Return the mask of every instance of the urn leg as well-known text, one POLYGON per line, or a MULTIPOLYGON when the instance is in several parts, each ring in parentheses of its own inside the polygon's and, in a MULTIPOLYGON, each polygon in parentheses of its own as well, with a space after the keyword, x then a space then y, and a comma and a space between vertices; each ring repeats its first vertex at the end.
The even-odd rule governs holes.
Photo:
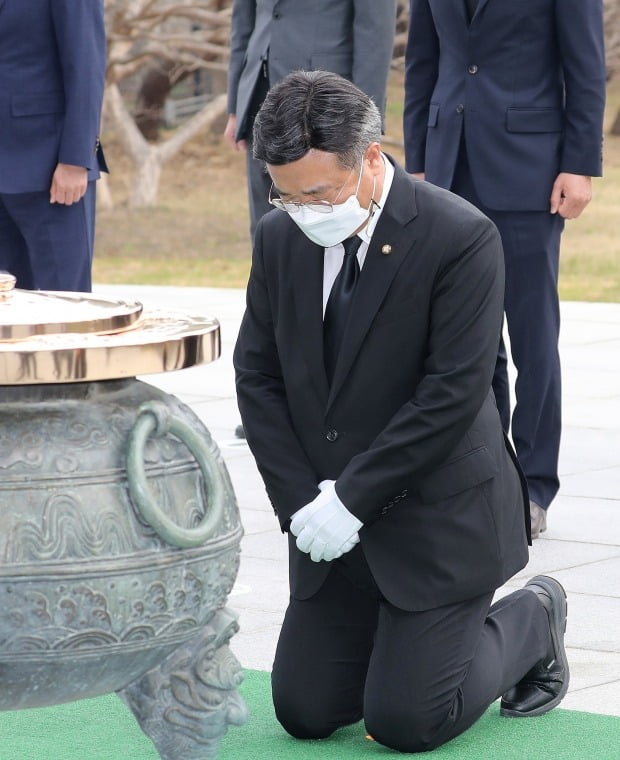
POLYGON ((160 666, 123 689, 119 694, 133 712, 143 731, 153 742, 163 760, 212 760, 216 758, 218 746, 229 725, 242 725, 247 720, 247 708, 236 690, 243 678, 242 668, 229 647, 230 638, 238 629, 236 615, 226 608, 218 611, 200 633, 166 658, 160 666))

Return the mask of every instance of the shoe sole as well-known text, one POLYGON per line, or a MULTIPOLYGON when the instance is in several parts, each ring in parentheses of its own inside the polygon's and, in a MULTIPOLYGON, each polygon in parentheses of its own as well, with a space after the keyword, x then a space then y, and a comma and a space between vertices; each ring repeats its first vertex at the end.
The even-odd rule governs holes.
POLYGON ((535 717, 545 714, 557 706, 564 698, 568 689, 570 677, 570 671, 563 641, 563 636, 566 630, 567 614, 567 603, 566 592, 560 583, 556 580, 547 576, 535 576, 525 587, 537 586, 545 590, 552 599, 553 603, 550 611, 545 608, 547 614, 551 613, 550 628, 553 646, 556 654, 556 659, 564 669, 565 677, 560 692, 554 699, 534 710, 525 713, 500 707, 500 714, 505 717, 535 717))

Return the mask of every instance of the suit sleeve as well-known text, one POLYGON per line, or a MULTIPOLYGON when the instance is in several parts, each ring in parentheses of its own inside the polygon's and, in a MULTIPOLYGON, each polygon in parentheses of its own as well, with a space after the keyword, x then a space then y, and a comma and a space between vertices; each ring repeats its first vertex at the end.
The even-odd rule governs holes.
POLYGON ((244 66, 249 41, 255 26, 256 6, 256 0, 234 0, 231 21, 230 55, 228 69, 228 114, 236 114, 237 102, 237 94, 239 83, 244 66))
POLYGON ((499 234, 492 222, 481 215, 472 216, 475 222, 468 221, 447 245, 442 266, 434 284, 424 374, 410 399, 396 413, 368 449, 353 458, 336 481, 336 491, 343 502, 365 525, 379 518, 382 505, 396 493, 417 488, 425 476, 443 462, 464 438, 489 395, 502 325, 504 281, 503 256, 499 234))
POLYGON ((393 55, 397 5, 396 0, 354 0, 353 39, 353 56, 352 79, 354 84, 371 97, 385 118, 387 80, 393 55))
POLYGON ((267 281, 260 244, 263 220, 258 224, 251 272, 247 290, 246 310, 243 318, 234 352, 237 398, 246 437, 266 486, 267 492, 283 531, 287 530, 290 517, 319 494, 318 477, 300 444, 292 426, 274 332, 267 281))
POLYGON ((405 59, 405 88, 403 121, 406 170, 411 173, 423 172, 425 168, 425 153, 429 108, 438 73, 439 53, 439 42, 428 0, 411 0, 408 38, 405 59))
POLYGON ((104 18, 103 0, 54 0, 50 4, 61 66, 65 100, 65 115, 59 150, 59 162, 93 169, 97 168, 97 151, 106 68, 106 40, 104 18))
POLYGON ((556 3, 556 29, 565 83, 565 106, 564 139, 559 171, 590 176, 600 176, 602 172, 602 144, 606 81, 602 0, 563 0, 556 3))

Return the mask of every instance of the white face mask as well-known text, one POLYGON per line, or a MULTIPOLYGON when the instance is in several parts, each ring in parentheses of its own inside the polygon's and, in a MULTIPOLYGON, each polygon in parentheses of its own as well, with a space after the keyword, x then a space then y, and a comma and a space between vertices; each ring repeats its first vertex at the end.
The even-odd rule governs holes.
MULTIPOLYGON (((355 193, 342 203, 334 204, 332 213, 321 213, 307 206, 300 206, 295 213, 290 214, 291 218, 308 238, 317 244, 325 248, 333 246, 348 238, 370 218, 373 202, 372 197, 368 209, 362 208, 357 198, 362 176, 363 167, 362 163, 355 193)), ((373 178, 373 196, 375 188, 375 179, 373 178)))

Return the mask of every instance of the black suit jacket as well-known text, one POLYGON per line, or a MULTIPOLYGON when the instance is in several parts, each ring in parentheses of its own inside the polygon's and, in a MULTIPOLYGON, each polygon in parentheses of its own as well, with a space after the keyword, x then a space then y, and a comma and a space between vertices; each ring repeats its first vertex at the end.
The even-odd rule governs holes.
MULTIPOLYGON (((503 260, 500 240, 494 225, 471 205, 451 193, 413 179, 397 167, 393 184, 369 246, 331 388, 326 380, 322 351, 323 249, 309 241, 284 212, 274 211, 264 216, 257 229, 247 304, 234 354, 239 405, 246 435, 284 531, 292 515, 316 496, 321 479, 337 479, 336 490, 344 504, 364 523, 359 539, 378 586, 389 601, 406 610, 422 610, 473 597, 496 588, 527 563, 526 525, 529 509, 520 473, 505 442, 490 386, 502 324, 503 260)), ((329 562, 314 563, 298 549, 290 536, 290 578, 292 595, 305 599, 317 591, 329 571, 329 562)))

